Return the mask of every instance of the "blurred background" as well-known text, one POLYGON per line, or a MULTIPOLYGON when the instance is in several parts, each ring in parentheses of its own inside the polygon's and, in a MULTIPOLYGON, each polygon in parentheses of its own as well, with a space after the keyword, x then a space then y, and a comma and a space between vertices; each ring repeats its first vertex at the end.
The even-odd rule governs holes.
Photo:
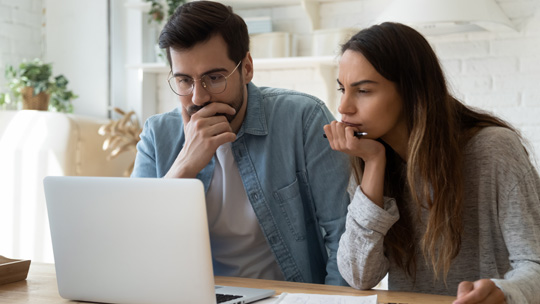
MULTIPOLYGON (((0 228, 1 234, 0 253, 9 257, 23 257, 46 261, 51 261, 41 182, 44 175, 95 175, 122 176, 135 156, 133 138, 139 126, 151 115, 171 110, 178 105, 177 97, 169 90, 166 80, 170 70, 156 41, 171 8, 184 1, 158 0, 0 0, 0 91, 3 97, 0 101, 0 228), (35 59, 52 65, 52 77, 63 75, 68 81, 67 88, 77 97, 71 100, 72 114, 65 114, 50 106, 48 111, 24 111, 9 87, 9 77, 3 77, 11 65, 15 70, 22 62, 35 59), (111 158, 111 150, 104 149, 107 137, 116 137, 119 157, 111 158), (121 120, 124 134, 111 125, 121 120)), ((222 2, 231 6, 247 21, 251 37, 251 49, 255 64, 255 75, 253 81, 256 85, 289 88, 315 95, 324 101, 335 114, 339 100, 336 82, 339 44, 345 42, 356 31, 382 21, 399 21, 413 26, 424 33, 439 57, 454 95, 466 103, 495 113, 515 125, 530 143, 533 158, 540 160, 540 0, 258 0, 231 0, 222 2)))

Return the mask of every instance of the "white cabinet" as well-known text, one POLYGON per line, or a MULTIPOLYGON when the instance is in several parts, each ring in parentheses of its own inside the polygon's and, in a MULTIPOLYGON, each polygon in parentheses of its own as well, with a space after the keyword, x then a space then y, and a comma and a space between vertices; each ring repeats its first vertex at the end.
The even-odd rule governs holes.
POLYGON ((256 9, 272 7, 285 6, 301 5, 303 9, 308 16, 311 22, 311 28, 315 30, 315 29, 319 29, 320 11, 320 3, 339 2, 345 0, 261 0, 257 1, 249 0, 226 0, 220 2, 229 5, 235 9, 243 10, 250 9, 256 9))
MULTIPOLYGON (((309 55, 302 56, 271 58, 260 58, 254 57, 255 70, 254 83, 260 86, 270 86, 290 88, 312 94, 327 102, 329 108, 335 113, 337 95, 336 91, 337 65, 336 55, 331 52, 309 50, 314 46, 318 49, 315 39, 320 33, 332 36, 334 29, 320 29, 320 16, 321 6, 338 4, 345 0, 261 0, 257 1, 247 0, 227 0, 221 2, 234 8, 235 12, 244 17, 248 17, 267 13, 280 14, 290 14, 289 20, 281 19, 275 21, 279 30, 285 29, 304 46, 303 51, 294 50, 291 54, 309 55), (301 25, 293 24, 296 19, 300 20, 301 25)), ((127 74, 128 97, 130 105, 139 115, 143 121, 153 114, 167 109, 162 105, 168 103, 174 105, 175 101, 159 100, 159 98, 169 99, 169 94, 161 91, 164 87, 166 76, 170 70, 165 63, 148 60, 148 54, 154 51, 148 47, 153 48, 155 43, 151 43, 148 38, 149 26, 147 12, 149 8, 145 2, 130 0, 124 4, 128 12, 127 40, 128 45, 127 49, 134 49, 135 56, 131 56, 126 64, 127 74)), ((332 48, 338 47, 338 43, 322 37, 320 45, 332 48)), ((292 48, 298 47, 297 43, 291 42, 292 48)), ((158 39, 156 33, 154 39, 158 39)))
POLYGON ((124 19, 125 23, 124 29, 125 35, 124 39, 125 43, 125 56, 124 60, 125 64, 125 99, 123 103, 126 110, 134 110, 137 114, 142 123, 150 116, 157 113, 156 82, 156 77, 155 72, 147 70, 148 65, 157 68, 165 68, 165 63, 157 64, 155 61, 155 45, 157 41, 157 30, 156 25, 148 22, 148 13, 149 7, 147 3, 142 1, 137 1, 129 0, 124 3, 125 13, 124 19))

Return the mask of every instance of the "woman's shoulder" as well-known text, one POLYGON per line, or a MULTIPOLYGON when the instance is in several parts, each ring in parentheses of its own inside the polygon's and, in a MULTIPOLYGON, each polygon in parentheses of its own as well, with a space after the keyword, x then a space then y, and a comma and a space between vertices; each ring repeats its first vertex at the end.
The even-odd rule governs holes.
POLYGON ((465 161, 470 165, 474 163, 478 166, 484 166, 496 167, 504 170, 515 169, 528 171, 531 165, 528 153, 519 134, 509 128, 501 127, 485 127, 480 130, 470 139, 465 148, 465 161))
POLYGON ((513 130, 503 127, 493 126, 495 127, 486 127, 479 130, 469 141, 466 148, 469 150, 473 150, 486 151, 486 149, 502 152, 513 152, 517 148, 524 149, 520 136, 513 130))

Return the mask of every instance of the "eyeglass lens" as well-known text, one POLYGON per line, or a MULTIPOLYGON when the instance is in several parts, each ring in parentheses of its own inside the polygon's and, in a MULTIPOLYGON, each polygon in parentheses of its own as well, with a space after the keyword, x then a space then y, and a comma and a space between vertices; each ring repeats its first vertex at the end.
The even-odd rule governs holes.
MULTIPOLYGON (((215 94, 225 91, 227 82, 225 75, 218 73, 210 73, 202 76, 200 81, 202 86, 209 92, 215 94)), ((193 78, 185 76, 177 76, 169 79, 169 84, 171 88, 176 94, 181 95, 189 95, 192 91, 196 82, 193 78)))

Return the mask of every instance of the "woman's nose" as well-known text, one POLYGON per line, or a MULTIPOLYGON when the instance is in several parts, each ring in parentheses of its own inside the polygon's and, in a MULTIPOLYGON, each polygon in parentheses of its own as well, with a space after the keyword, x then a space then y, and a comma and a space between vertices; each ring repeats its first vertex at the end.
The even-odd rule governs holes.
POLYGON ((344 94, 341 97, 340 104, 338 107, 338 112, 343 115, 350 115, 355 113, 356 111, 356 106, 351 98, 348 97, 348 95, 344 94))

